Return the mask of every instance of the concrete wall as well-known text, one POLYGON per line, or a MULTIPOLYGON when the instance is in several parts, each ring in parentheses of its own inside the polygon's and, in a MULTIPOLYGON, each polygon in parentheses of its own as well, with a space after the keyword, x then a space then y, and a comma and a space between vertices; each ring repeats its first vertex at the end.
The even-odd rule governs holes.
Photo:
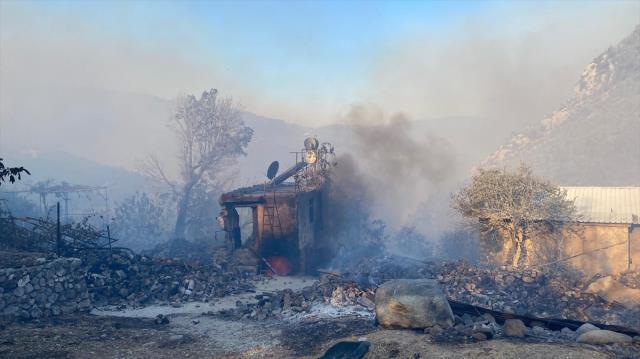
POLYGON ((39 265, 17 268, 0 268, 0 313, 5 319, 20 318, 36 318, 46 316, 55 316, 80 311, 90 310, 91 305, 86 285, 86 271, 82 266, 81 260, 76 258, 59 258, 39 265))

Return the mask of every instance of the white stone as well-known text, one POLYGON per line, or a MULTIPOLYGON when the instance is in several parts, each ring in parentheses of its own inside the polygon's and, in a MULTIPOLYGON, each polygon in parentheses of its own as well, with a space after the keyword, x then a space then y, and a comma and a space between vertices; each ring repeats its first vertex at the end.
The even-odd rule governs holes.
POLYGON ((592 330, 582 334, 578 337, 576 341, 580 343, 595 344, 606 344, 627 343, 631 343, 633 339, 629 336, 624 334, 611 331, 607 330, 592 330))
POLYGON ((589 331, 595 330, 599 330, 600 328, 597 327, 592 324, 588 323, 586 323, 582 325, 576 330, 576 333, 578 336, 589 331))

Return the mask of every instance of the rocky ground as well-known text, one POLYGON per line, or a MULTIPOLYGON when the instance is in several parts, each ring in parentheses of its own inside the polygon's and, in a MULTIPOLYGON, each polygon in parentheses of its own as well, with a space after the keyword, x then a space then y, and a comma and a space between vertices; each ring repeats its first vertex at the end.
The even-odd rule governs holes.
MULTIPOLYGON (((249 358, 318 358, 335 343, 346 340, 365 340, 372 344, 366 358, 465 358, 481 355, 488 358, 523 357, 542 358, 591 358, 634 357, 640 348, 637 344, 607 346, 583 344, 551 335, 539 337, 530 327, 524 337, 506 337, 500 328, 493 340, 477 340, 458 335, 457 329, 427 332, 406 330, 388 330, 377 327, 373 316, 349 307, 341 307, 339 311, 331 305, 313 307, 308 314, 292 313, 280 318, 268 318, 263 320, 230 318, 224 314, 210 310, 205 303, 201 303, 201 313, 189 306, 185 312, 175 312, 161 317, 97 315, 82 314, 57 318, 46 318, 4 325, 0 334, 0 357, 13 358, 249 358)), ((486 319, 465 318, 460 322, 465 328, 464 321, 479 322, 486 319)))
MULTIPOLYGON (((346 340, 365 340, 371 344, 367 358, 410 357, 466 357, 478 355, 489 357, 636 357, 640 349, 639 339, 592 328, 591 334, 583 337, 577 327, 552 329, 541 322, 504 321, 488 315, 457 314, 452 328, 433 326, 423 331, 382 329, 376 324, 374 310, 375 290, 380 283, 393 278, 431 278, 439 283, 449 299, 503 312, 541 317, 578 319, 637 328, 638 310, 610 303, 584 290, 596 278, 583 278, 547 271, 515 271, 504 268, 480 268, 460 262, 439 264, 386 258, 366 259, 334 271, 328 270, 319 277, 269 277, 241 272, 228 263, 204 266, 179 260, 153 258, 121 252, 112 258, 87 259, 87 285, 94 307, 90 314, 83 313, 26 320, 4 322, 0 334, 0 357, 23 358, 151 358, 188 357, 207 358, 230 357, 318 357, 334 343, 346 340), (596 344, 602 341, 615 344, 596 344)), ((631 289, 639 287, 638 274, 628 273, 614 279, 631 289)), ((18 261, 24 266, 25 258, 18 261)))

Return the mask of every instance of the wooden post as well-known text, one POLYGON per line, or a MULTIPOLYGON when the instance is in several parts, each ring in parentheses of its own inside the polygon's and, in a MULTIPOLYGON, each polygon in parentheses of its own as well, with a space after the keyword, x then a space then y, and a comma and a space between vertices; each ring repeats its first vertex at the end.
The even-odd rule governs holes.
POLYGON ((57 218, 56 239, 56 251, 58 256, 61 256, 61 232, 60 211, 60 202, 57 202, 56 209, 57 207, 57 218))

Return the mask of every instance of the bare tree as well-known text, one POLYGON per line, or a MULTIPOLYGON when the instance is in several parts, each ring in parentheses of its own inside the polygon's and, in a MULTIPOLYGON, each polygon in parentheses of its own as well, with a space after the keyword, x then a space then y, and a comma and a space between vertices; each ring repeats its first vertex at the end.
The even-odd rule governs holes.
POLYGON ((471 183, 452 196, 452 206, 464 216, 480 227, 483 232, 494 231, 507 234, 512 243, 513 250, 511 257, 512 266, 516 267, 526 262, 527 254, 527 241, 532 240, 532 234, 544 231, 551 231, 559 224, 576 219, 576 211, 573 201, 567 199, 565 191, 540 178, 534 176, 529 168, 523 165, 513 172, 505 170, 487 169, 480 169, 477 174, 473 176, 471 183))
POLYGON ((206 186, 219 180, 217 176, 221 173, 225 172, 225 168, 235 163, 239 156, 246 155, 245 150, 252 137, 253 131, 250 127, 245 126, 238 108, 231 98, 220 97, 217 90, 213 89, 203 92, 200 98, 190 95, 180 97, 170 123, 178 141, 181 183, 176 183, 167 176, 160 160, 153 156, 149 156, 143 170, 153 178, 164 183, 176 197, 177 211, 174 232, 174 237, 184 237, 190 216, 189 210, 194 200, 194 189, 201 186, 206 186))

